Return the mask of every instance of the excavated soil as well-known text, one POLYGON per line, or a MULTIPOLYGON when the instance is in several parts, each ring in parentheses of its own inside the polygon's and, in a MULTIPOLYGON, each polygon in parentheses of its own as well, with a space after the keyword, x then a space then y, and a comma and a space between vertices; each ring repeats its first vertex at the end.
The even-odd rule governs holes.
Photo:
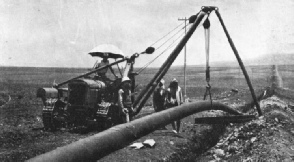
POLYGON ((283 101, 282 99, 275 96, 271 97, 261 101, 261 107, 264 114, 257 119, 252 121, 245 124, 231 125, 227 128, 227 131, 218 144, 202 155, 198 160, 209 161, 294 161, 294 128, 293 130, 294 122, 294 114, 291 108, 291 103, 283 101))

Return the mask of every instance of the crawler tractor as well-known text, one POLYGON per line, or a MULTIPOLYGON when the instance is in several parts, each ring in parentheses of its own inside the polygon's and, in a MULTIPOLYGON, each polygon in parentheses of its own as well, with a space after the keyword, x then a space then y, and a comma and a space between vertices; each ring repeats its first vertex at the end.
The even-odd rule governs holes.
MULTIPOLYGON (((154 48, 150 47, 140 54, 136 53, 129 58, 119 54, 107 52, 108 57, 116 59, 118 58, 122 59, 110 64, 91 71, 85 74, 66 81, 59 84, 54 84, 52 88, 39 88, 37 91, 37 97, 41 98, 43 102, 43 120, 44 128, 53 130, 65 127, 79 127, 81 126, 86 127, 95 126, 104 129, 123 122, 119 116, 119 109, 116 103, 118 98, 117 93, 123 78, 130 78, 132 84, 135 84, 135 75, 133 72, 133 65, 137 57, 141 54, 153 54, 154 48), (127 62, 122 75, 123 76, 114 80, 104 79, 98 76, 97 72, 104 69, 122 62, 127 62), (61 86, 67 84, 69 88, 61 88, 61 86), (94 73, 93 77, 89 76, 94 73)), ((89 52, 93 56, 100 56, 106 53, 104 52, 95 52, 89 52)), ((134 86, 132 86, 131 92, 134 92, 134 86)))

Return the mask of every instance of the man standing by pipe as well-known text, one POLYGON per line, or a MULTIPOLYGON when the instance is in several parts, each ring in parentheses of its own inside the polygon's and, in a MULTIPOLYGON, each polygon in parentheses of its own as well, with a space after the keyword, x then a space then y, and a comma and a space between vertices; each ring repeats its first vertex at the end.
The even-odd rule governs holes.
MULTIPOLYGON (((169 108, 183 104, 183 100, 182 91, 180 87, 178 85, 178 81, 174 78, 171 82, 168 89, 167 90, 167 108, 169 108)), ((172 126, 173 130, 175 133, 179 133, 180 130, 181 120, 176 120, 178 121, 172 122, 172 126)))
POLYGON ((131 94, 131 80, 127 77, 123 77, 122 80, 121 87, 118 92, 118 105, 120 109, 120 117, 122 118, 123 122, 123 123, 127 123, 131 121, 131 119, 130 115, 133 111, 132 105, 131 94))
POLYGON ((165 109, 166 99, 166 92, 164 84, 164 80, 162 79, 159 83, 157 88, 156 89, 153 94, 153 105, 155 112, 159 112, 165 109))

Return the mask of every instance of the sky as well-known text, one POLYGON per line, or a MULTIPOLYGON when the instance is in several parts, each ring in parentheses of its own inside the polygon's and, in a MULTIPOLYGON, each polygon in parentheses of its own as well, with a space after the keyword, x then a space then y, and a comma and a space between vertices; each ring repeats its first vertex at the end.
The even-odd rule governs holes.
MULTIPOLYGON (((242 59, 247 60, 274 53, 294 53, 294 0, 288 0, 216 0, 98 0, 81 0, 77 1, 71 0, 0 0, 0 66, 60 67, 92 67, 97 59, 90 56, 88 52, 98 45, 105 44, 112 44, 122 50, 126 57, 137 52, 141 52, 175 27, 183 23, 178 18, 188 17, 199 12, 202 6, 217 6, 227 28, 237 48, 242 59)), ((236 61, 235 57, 230 47, 216 15, 213 12, 210 16, 211 25, 210 48, 210 61, 236 61)), ((205 64, 204 28, 199 26, 187 44, 187 65, 194 65, 205 64)), ((151 55, 141 55, 136 61, 135 66, 139 67, 143 66, 161 53, 160 49, 151 55)), ((160 66, 173 49, 170 49, 149 66, 160 66)), ((184 53, 182 52, 176 60, 173 65, 183 65, 184 53)))

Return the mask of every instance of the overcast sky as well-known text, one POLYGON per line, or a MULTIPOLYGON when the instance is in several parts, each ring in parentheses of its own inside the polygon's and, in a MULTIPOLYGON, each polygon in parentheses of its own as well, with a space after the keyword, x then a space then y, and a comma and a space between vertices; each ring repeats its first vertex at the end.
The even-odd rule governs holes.
MULTIPOLYGON (((213 0, 98 0, 81 0, 77 1, 63 0, 16 0, 12 1, 0 0, 0 65, 5 66, 79 67, 92 67, 97 58, 93 58, 87 53, 92 49, 101 44, 112 44, 118 47, 127 55, 142 51, 175 27, 181 23, 177 18, 189 17, 199 11, 202 6, 211 5, 219 7, 220 12, 242 59, 251 59, 265 54, 276 53, 294 53, 294 0, 225 0, 221 1, 213 0)), ((236 60, 216 16, 213 12, 210 16, 211 24, 211 61, 225 61, 236 60)), ((187 45, 187 65, 205 64, 204 41, 204 31, 202 25, 196 31, 187 45)), ((136 66, 142 66, 161 53, 159 51, 151 55, 142 56, 136 61, 136 66)), ((169 51, 150 66, 159 66, 165 60, 170 51, 169 51)), ((183 52, 173 65, 183 65, 183 52)))

